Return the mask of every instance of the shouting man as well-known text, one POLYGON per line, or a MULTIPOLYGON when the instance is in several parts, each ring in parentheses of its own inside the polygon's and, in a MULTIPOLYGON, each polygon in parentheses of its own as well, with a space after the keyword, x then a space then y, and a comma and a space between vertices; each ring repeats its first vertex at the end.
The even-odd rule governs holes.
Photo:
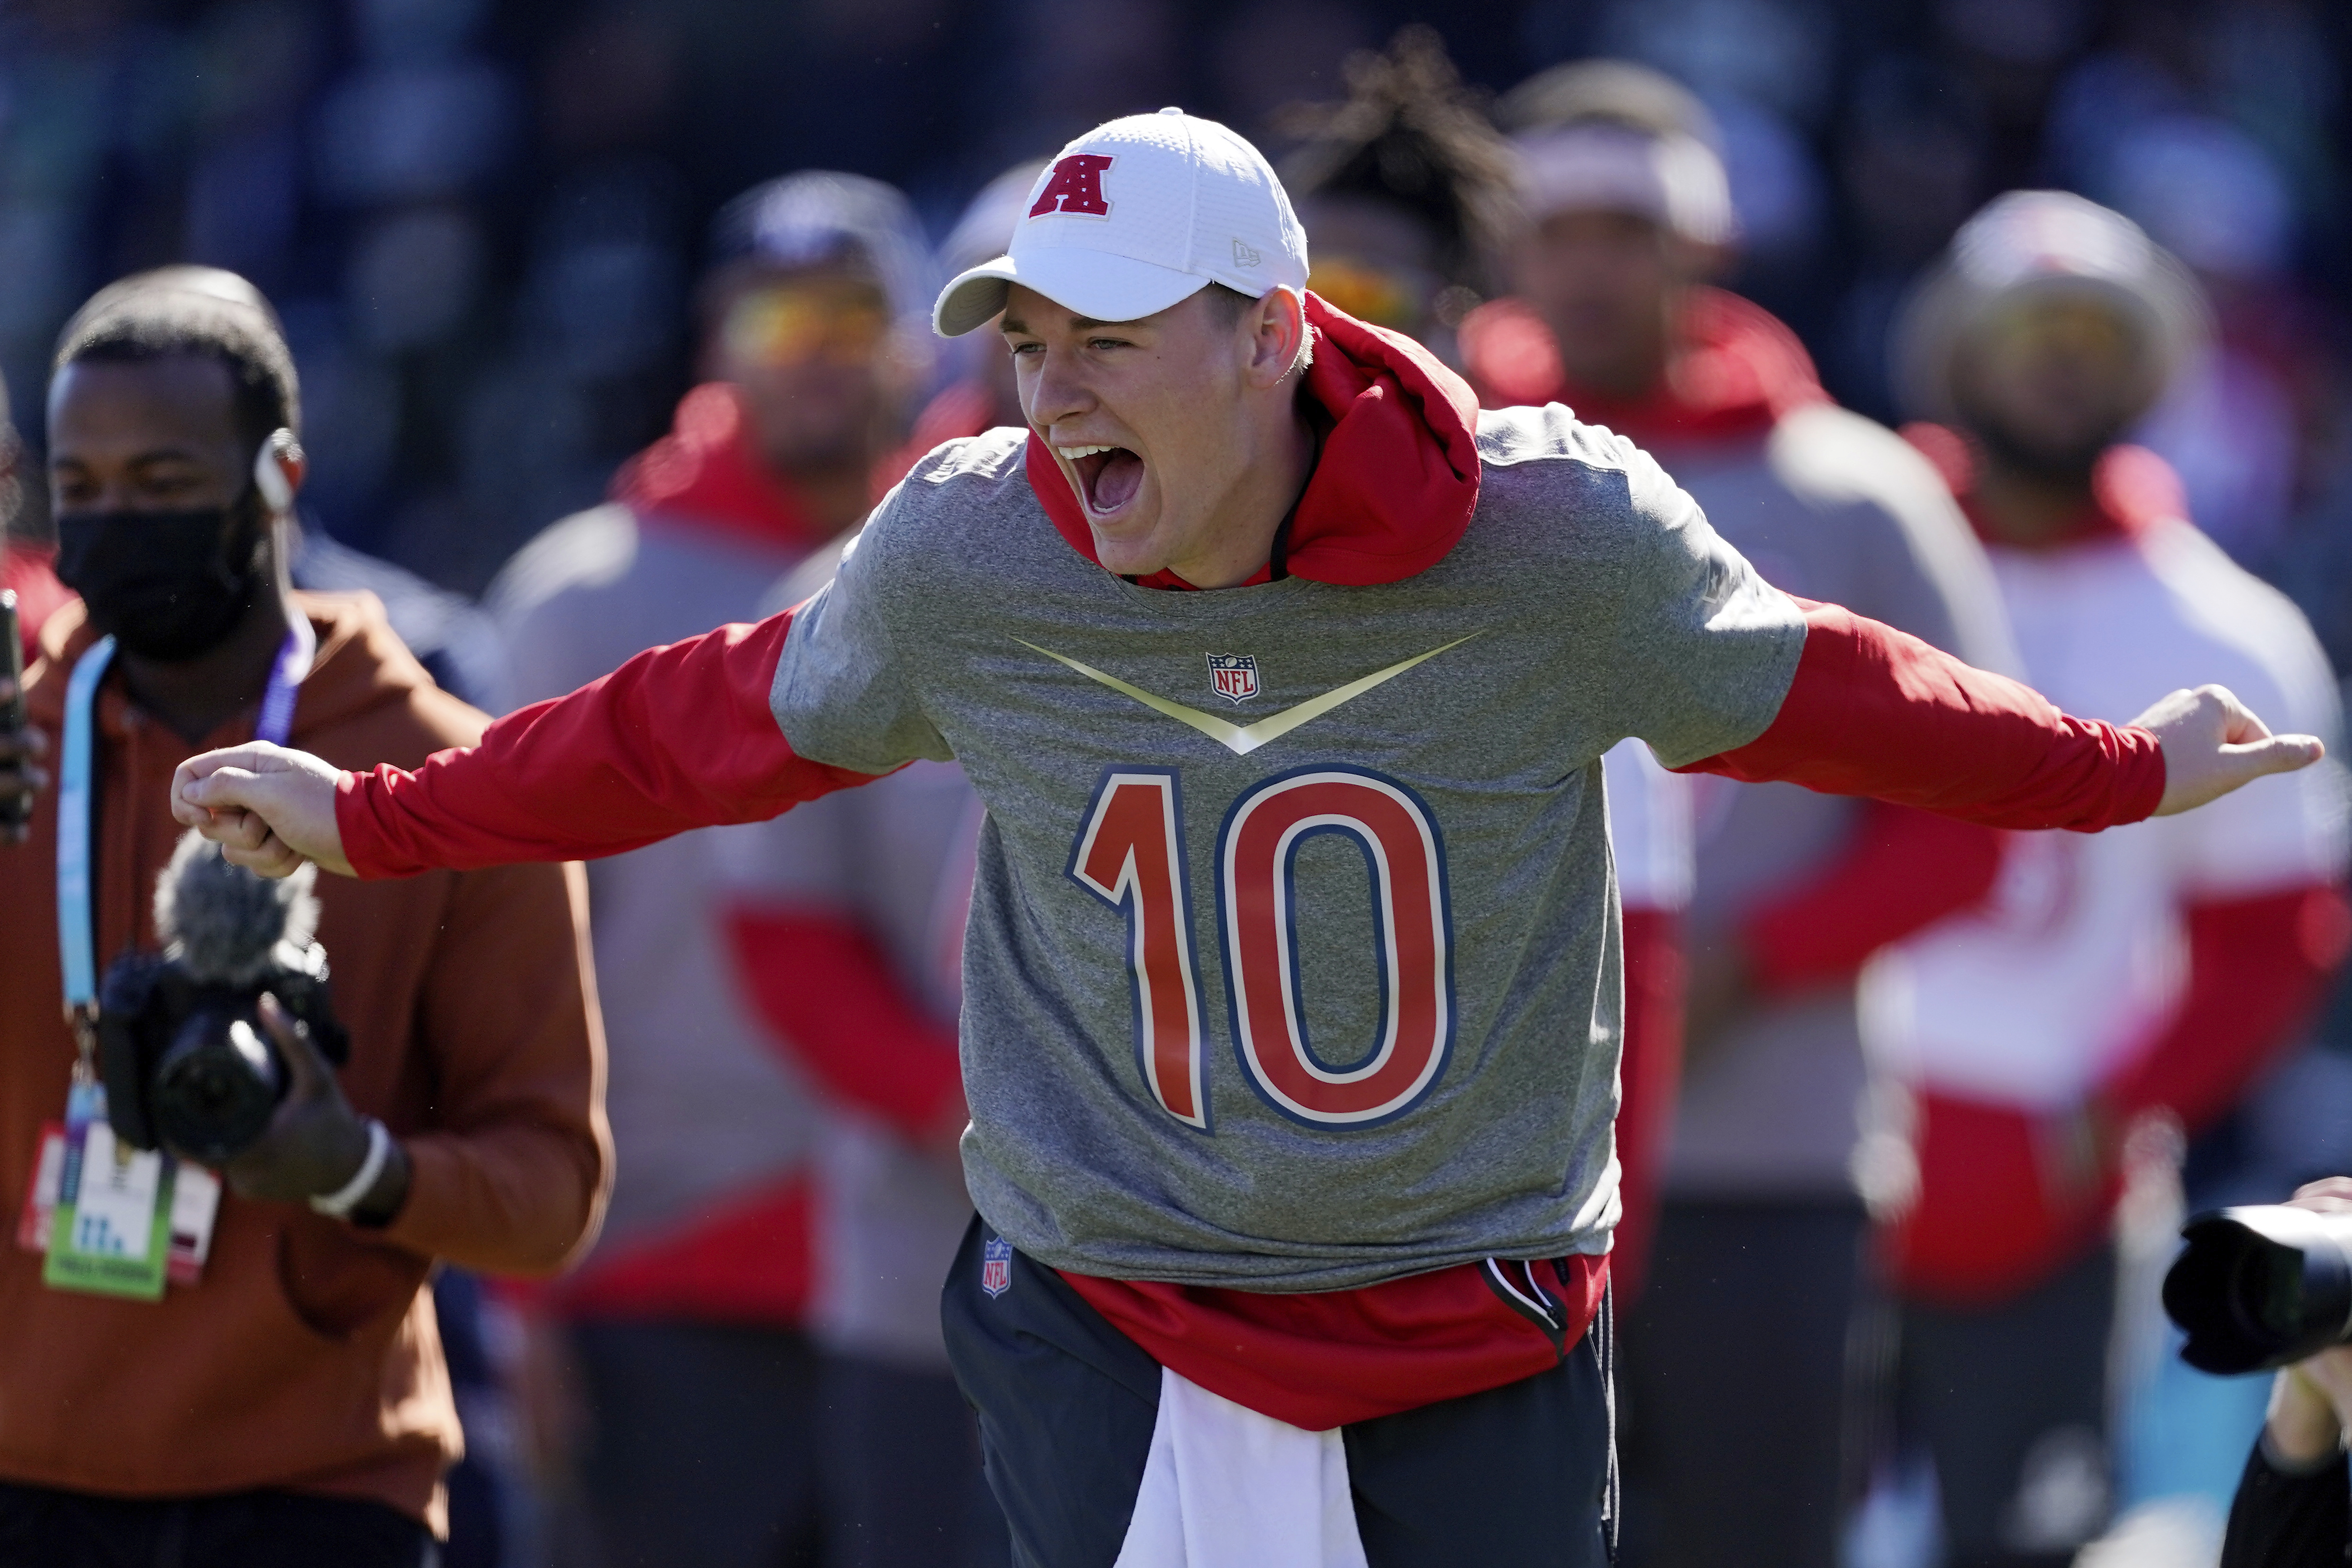
POLYGON ((1002 317, 1029 424, 940 447, 887 499, 829 587, 793 612, 654 651, 417 768, 353 773, 280 747, 231 747, 184 765, 173 808, 251 866, 283 874, 307 860, 362 877, 622 851, 702 824, 761 818, 923 758, 961 761, 988 807, 964 962, 965 1172, 980 1215, 944 1292, 947 1334, 1023 1563, 1602 1563, 1613 1519, 1604 1281, 1614 1195, 1620 946, 1598 758, 1636 735, 1670 765, 1885 797, 1991 823, 2091 830, 2195 804, 2319 754, 2308 737, 2276 737, 2219 688, 2176 694, 2128 728, 2084 721, 1877 623, 1769 589, 1640 450, 1553 407, 1480 413, 1468 387, 1411 341, 1350 319, 1308 293, 1302 231, 1272 170, 1229 130, 1170 110, 1112 121, 1074 143, 1040 176, 1010 253, 951 281, 935 319, 951 336, 1002 317))

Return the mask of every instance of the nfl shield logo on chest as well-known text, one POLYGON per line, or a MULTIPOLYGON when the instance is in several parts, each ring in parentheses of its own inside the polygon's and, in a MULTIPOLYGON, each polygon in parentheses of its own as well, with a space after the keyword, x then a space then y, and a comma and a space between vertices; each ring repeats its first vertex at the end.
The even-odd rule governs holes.
POLYGON ((997 1237, 990 1236, 984 1239, 983 1265, 981 1277, 982 1289, 992 1299, 1001 1297, 1010 1288, 1011 1275, 1010 1269, 1013 1252, 1009 1243, 997 1237))
POLYGON ((1206 654, 1213 691, 1220 696, 1233 703, 1238 704, 1256 695, 1260 690, 1255 655, 1206 654))

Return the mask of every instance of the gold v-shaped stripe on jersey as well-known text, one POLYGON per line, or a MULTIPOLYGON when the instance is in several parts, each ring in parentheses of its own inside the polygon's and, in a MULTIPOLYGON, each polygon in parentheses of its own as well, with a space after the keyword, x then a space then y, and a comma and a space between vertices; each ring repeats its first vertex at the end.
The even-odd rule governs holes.
POLYGON ((1175 703, 1069 657, 1014 637, 1015 642, 1213 739, 1238 755, 1244 756, 1424 662, 1483 633, 1475 632, 1361 677, 1286 710, 1246 726, 1235 725, 1214 715, 1175 703))

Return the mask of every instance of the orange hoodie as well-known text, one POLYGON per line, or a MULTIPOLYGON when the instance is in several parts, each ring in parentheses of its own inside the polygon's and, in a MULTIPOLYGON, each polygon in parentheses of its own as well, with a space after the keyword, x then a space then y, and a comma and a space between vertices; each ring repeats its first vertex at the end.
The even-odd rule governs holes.
MULTIPOLYGON (((334 1005, 352 1040, 343 1091, 403 1140, 415 1167, 411 1195, 392 1226, 372 1232, 289 1205, 224 1196, 204 1280, 152 1304, 55 1291, 42 1285, 37 1255, 0 1247, 0 1478, 19 1483, 128 1497, 173 1497, 267 1488, 377 1500, 446 1531, 442 1474, 463 1447, 426 1281, 435 1258, 490 1272, 544 1273, 559 1268, 593 1231, 609 1182, 612 1158, 603 1110, 603 1050, 586 944, 584 881, 576 866, 530 865, 373 883, 320 877, 320 938, 332 962, 334 1005)), ((434 751, 474 742, 487 720, 438 689, 393 633, 373 595, 295 595, 319 637, 316 662, 299 692, 289 741, 342 766, 418 765, 434 751)), ((0 1200, 20 1212, 44 1123, 61 1117, 75 1049, 63 1019, 55 907, 55 791, 43 795, 26 845, 0 849, 0 1200)), ((132 946, 152 949, 152 888, 180 831, 167 810, 168 780, 184 755, 249 740, 259 701, 194 746, 135 708, 111 673, 97 701, 96 898, 100 965, 132 946)), ((58 743, 66 674, 92 638, 78 602, 50 619, 27 684, 30 719, 58 743)))

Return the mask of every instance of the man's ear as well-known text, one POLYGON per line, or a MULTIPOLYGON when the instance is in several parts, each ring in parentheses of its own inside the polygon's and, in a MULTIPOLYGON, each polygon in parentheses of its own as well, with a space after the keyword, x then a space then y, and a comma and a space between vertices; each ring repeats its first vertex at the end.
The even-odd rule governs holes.
POLYGON ((1259 388, 1269 388, 1280 382, 1301 361, 1308 329, 1304 319, 1303 296, 1290 288, 1276 287, 1261 298, 1244 316, 1251 330, 1251 353, 1247 367, 1248 380, 1259 388))

